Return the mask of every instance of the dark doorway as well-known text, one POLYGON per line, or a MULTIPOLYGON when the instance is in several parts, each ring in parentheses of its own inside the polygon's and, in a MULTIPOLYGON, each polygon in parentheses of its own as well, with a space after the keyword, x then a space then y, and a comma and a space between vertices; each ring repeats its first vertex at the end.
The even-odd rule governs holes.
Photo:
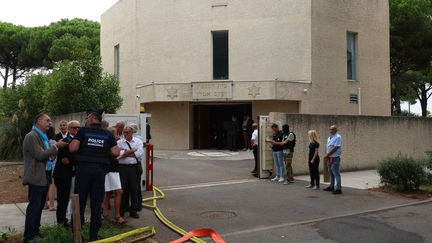
POLYGON ((211 105, 193 105, 193 127, 194 149, 227 149, 227 133, 225 127, 227 122, 231 121, 233 116, 237 116, 237 125, 239 129, 237 136, 237 146, 240 148, 244 146, 241 130, 244 115, 251 115, 252 109, 251 104, 241 104, 211 105))
POLYGON ((212 31, 213 43, 213 80, 229 80, 229 44, 228 31, 212 31))

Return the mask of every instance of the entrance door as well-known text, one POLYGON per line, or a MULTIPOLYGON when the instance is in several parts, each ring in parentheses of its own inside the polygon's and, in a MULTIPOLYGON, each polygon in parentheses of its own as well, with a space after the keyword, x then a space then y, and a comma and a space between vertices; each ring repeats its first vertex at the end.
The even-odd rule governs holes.
MULTIPOLYGON (((198 104, 193 106, 193 118, 194 116, 193 127, 194 149, 223 149, 227 148, 227 137, 226 132, 224 129, 224 123, 231 121, 233 115, 237 117, 237 124, 240 130, 241 130, 244 115, 248 115, 251 116, 252 108, 252 104, 198 104)), ((243 147, 244 145, 243 139, 241 131, 238 132, 238 147, 243 147)))
POLYGON ((193 128, 194 138, 194 148, 198 149, 202 149, 209 148, 210 146, 211 139, 210 135, 211 133, 210 120, 211 122, 210 110, 203 106, 194 106, 194 124, 193 128))

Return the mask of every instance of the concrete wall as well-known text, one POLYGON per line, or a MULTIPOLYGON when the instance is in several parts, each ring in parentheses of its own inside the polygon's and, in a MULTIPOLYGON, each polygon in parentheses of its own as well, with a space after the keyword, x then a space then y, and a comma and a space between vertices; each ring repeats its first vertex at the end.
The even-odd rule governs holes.
POLYGON ((86 112, 80 112, 78 113, 72 113, 61 115, 55 116, 51 116, 52 121, 53 125, 56 130, 56 133, 60 132, 59 129, 59 124, 61 120, 71 121, 72 120, 76 120, 80 122, 82 127, 83 125, 84 127, 86 120, 87 116, 86 112))
MULTIPOLYGON (((432 119, 422 118, 390 117, 364 116, 344 116, 322 115, 308 115, 277 113, 270 113, 270 122, 280 121, 284 124, 288 124, 297 137, 297 143, 293 163, 294 170, 296 174, 308 173, 308 167, 307 160, 309 143, 307 133, 310 130, 316 130, 321 141, 320 152, 321 159, 325 152, 325 146, 330 124, 336 124, 343 139, 343 148, 341 170, 353 170, 375 168, 378 161, 389 156, 393 156, 399 153, 405 154, 419 158, 423 156, 425 151, 432 150, 432 119)), ((266 130, 268 137, 270 130, 266 130)))
POLYGON ((279 100, 301 101, 300 113, 309 114, 343 114, 358 115, 360 106, 362 115, 390 115, 389 26, 389 11, 388 0, 276 0, 272 1, 256 0, 145 0, 121 0, 102 15, 101 40, 101 51, 103 67, 106 72, 114 73, 114 46, 120 44, 120 70, 121 94, 125 101, 119 113, 131 113, 138 112, 138 103, 165 102, 191 102, 191 82, 212 81, 212 31, 229 30, 229 78, 235 85, 232 101, 279 100), (354 82, 346 80, 346 35, 347 31, 358 32, 357 68, 358 80, 354 82), (351 93, 357 93, 361 87, 361 105, 350 104, 349 97, 351 93), (259 87, 259 94, 250 95, 248 88, 259 87), (175 90, 177 96, 167 96, 167 90, 175 90), (137 84, 142 85, 140 90, 136 90, 137 84), (137 91, 141 98, 136 99, 137 91))
POLYGON ((302 113, 309 114, 341 114, 358 115, 359 106, 355 104, 349 104, 349 93, 357 94, 361 87, 361 115, 387 116, 391 115, 390 72, 389 21, 389 4, 387 0, 312 0, 312 22, 312 85, 308 93, 308 97, 302 105, 302 113), (347 81, 347 66, 346 61, 347 55, 346 44, 346 37, 347 31, 357 33, 357 81, 347 81))
POLYGON ((224 30, 229 30, 229 44, 230 80, 273 80, 277 77, 281 80, 310 80, 311 55, 310 44, 310 0, 284 0, 271 4, 267 1, 259 0, 223 1, 229 6, 225 7, 214 7, 214 1, 192 0, 148 0, 144 1, 136 1, 137 35, 137 48, 136 53, 139 67, 136 71, 141 78, 139 82, 144 85, 152 80, 158 83, 173 82, 186 82, 212 80, 212 38, 211 31, 224 30))
POLYGON ((151 143, 154 144, 157 149, 189 149, 189 103, 183 102, 177 102, 175 103, 157 103, 145 104, 146 112, 152 114, 150 121, 152 138, 151 143))
POLYGON ((256 122, 257 120, 257 116, 261 115, 265 115, 269 113, 270 111, 272 112, 293 113, 299 113, 300 111, 300 106, 299 102, 293 101, 276 100, 272 100, 270 101, 256 101, 252 102, 252 117, 256 122))
MULTIPOLYGON (((120 60, 120 72, 119 76, 120 84, 120 94, 123 99, 123 104, 118 113, 129 114, 139 112, 139 104, 136 98, 136 85, 142 77, 142 73, 136 73, 140 68, 137 64, 137 41, 138 37, 137 24, 137 0, 120 0, 101 16, 101 49, 102 65, 104 72, 114 74, 114 47, 119 44, 120 60)), ((145 31, 139 31, 144 34, 145 31)))

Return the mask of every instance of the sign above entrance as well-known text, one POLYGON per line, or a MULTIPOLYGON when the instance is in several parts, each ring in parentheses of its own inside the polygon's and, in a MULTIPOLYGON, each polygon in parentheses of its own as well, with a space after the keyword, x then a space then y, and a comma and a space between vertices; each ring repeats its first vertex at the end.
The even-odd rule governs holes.
POLYGON ((224 100, 231 99, 233 98, 232 89, 233 83, 231 82, 200 82, 196 83, 192 83, 192 99, 197 100, 224 100))

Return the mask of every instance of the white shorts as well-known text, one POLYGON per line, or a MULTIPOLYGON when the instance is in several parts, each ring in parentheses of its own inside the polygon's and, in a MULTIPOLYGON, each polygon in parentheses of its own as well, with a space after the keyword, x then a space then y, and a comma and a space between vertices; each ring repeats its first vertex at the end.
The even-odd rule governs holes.
POLYGON ((110 172, 106 174, 105 179, 105 192, 114 191, 122 188, 120 178, 119 172, 110 172))

